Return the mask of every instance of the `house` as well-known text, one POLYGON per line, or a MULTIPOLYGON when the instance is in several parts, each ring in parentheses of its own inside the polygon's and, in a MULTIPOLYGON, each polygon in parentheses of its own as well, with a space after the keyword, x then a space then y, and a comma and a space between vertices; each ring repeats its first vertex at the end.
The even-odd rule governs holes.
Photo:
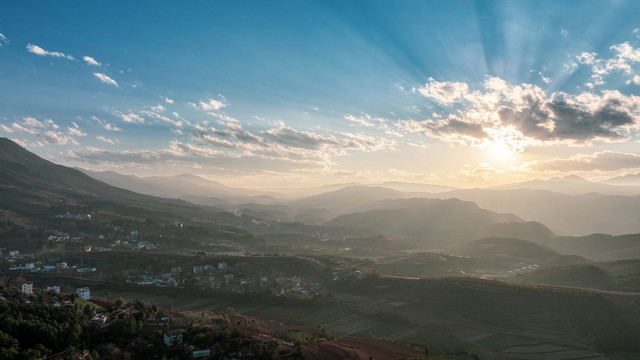
POLYGON ((164 344, 168 346, 172 346, 175 344, 182 344, 183 339, 183 335, 182 332, 173 330, 167 333, 164 333, 163 340, 164 344))
POLYGON ((84 288, 80 288, 76 289, 76 293, 77 297, 83 300, 89 300, 90 298, 90 289, 87 287, 82 287, 84 288))
POLYGON ((33 284, 32 282, 22 283, 21 292, 24 294, 32 294, 33 292, 33 284))
POLYGON ((205 357, 209 357, 211 354, 211 350, 209 349, 201 350, 197 350, 197 349, 192 351, 192 358, 197 359, 195 358, 205 357))
POLYGON ((362 279, 363 277, 363 273, 359 270, 355 270, 353 274, 356 279, 362 279))
POLYGON ((47 285, 46 290, 48 292, 53 292, 57 294, 60 294, 60 286, 56 285, 47 285))

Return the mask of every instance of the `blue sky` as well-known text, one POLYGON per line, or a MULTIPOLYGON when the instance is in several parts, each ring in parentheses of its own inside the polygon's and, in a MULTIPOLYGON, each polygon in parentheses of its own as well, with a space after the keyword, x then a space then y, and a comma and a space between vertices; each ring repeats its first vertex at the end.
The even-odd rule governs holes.
POLYGON ((640 6, 634 1, 246 1, 61 2, 25 1, 0 3, 0 135, 15 140, 32 151, 59 164, 140 175, 199 174, 229 185, 262 187, 303 186, 355 181, 368 183, 402 181, 477 186, 572 174, 598 179, 640 171, 639 125, 640 105, 640 6))

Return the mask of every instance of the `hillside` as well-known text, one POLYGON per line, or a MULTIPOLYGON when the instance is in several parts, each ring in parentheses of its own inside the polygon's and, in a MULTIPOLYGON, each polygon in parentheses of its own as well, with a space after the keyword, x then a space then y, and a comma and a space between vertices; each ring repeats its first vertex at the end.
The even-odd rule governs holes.
POLYGON ((467 242, 447 248, 447 253, 472 257, 485 257, 489 256, 500 257, 508 257, 518 259, 543 260, 559 255, 558 253, 549 248, 530 241, 510 238, 484 238, 467 242))
POLYGON ((288 205, 297 209, 323 209, 329 211, 333 216, 345 214, 357 210, 370 203, 385 199, 401 198, 409 196, 406 193, 388 188, 354 185, 313 196, 301 198, 293 201, 288 202, 288 205))
POLYGON ((555 237, 555 235, 551 230, 541 223, 533 221, 526 221, 524 222, 512 222, 492 224, 485 228, 481 235, 485 237, 515 238, 525 240, 536 242, 540 242, 555 237))
POLYGON ((430 196, 434 198, 457 198, 462 200, 475 202, 482 208, 501 213, 512 213, 528 221, 536 221, 545 225, 556 233, 564 235, 586 235, 596 233, 604 233, 618 235, 640 232, 640 223, 637 216, 640 212, 640 196, 605 195, 596 193, 592 193, 577 195, 571 195, 543 190, 523 189, 501 190, 475 189, 459 190, 430 196))
POLYGON ((543 269, 520 275, 518 281, 529 283, 552 285, 577 287, 594 289, 609 290, 615 290, 614 278, 606 271, 595 265, 573 265, 543 269))
POLYGON ((74 169, 55 164, 43 159, 3 137, 0 141, 0 208, 21 216, 32 217, 53 216, 51 210, 59 207, 61 212, 76 206, 92 208, 107 214, 146 220, 154 218, 172 221, 194 219, 202 221, 210 221, 219 217, 230 219, 227 215, 216 213, 214 208, 206 208, 194 205, 185 201, 168 199, 144 195, 108 185, 74 169))
POLYGON ((636 258, 640 258, 640 234, 631 234, 615 236, 603 234, 592 234, 592 235, 580 237, 559 237, 548 240, 545 244, 555 250, 563 253, 580 255, 595 260, 599 261, 618 260, 636 258))
POLYGON ((383 234, 398 236, 418 240, 425 240, 424 244, 428 246, 440 246, 474 238, 478 232, 492 224, 510 222, 518 222, 523 221, 513 214, 500 214, 479 208, 476 204, 455 199, 444 200, 434 199, 400 199, 379 201, 368 205, 375 210, 343 215, 333 219, 324 224, 326 226, 365 229, 383 234))

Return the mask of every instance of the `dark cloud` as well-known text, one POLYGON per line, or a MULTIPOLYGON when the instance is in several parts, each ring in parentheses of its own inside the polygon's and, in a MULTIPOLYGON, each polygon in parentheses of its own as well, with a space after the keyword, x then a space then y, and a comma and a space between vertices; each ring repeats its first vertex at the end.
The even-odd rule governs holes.
POLYGON ((462 108, 439 116, 433 119, 412 123, 408 128, 406 121, 403 127, 413 131, 422 130, 434 137, 450 141, 460 141, 459 137, 468 137, 479 141, 490 138, 487 134, 503 134, 505 129, 515 129, 525 137, 520 140, 524 145, 545 142, 569 141, 578 144, 583 144, 595 139, 606 140, 619 140, 628 135, 627 127, 636 123, 640 110, 640 98, 624 95, 615 90, 603 91, 600 95, 588 92, 577 95, 571 95, 564 93, 555 93, 548 95, 539 87, 529 84, 513 86, 498 78, 491 78, 484 83, 485 91, 469 92, 457 97, 458 103, 462 108), (445 120, 437 120, 440 116, 445 120))

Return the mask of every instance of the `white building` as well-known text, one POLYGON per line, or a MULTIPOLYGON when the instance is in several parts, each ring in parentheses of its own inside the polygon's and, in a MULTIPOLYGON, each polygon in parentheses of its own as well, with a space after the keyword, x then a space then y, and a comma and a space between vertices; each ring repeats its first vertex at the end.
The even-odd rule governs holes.
POLYGON ((76 293, 77 297, 83 300, 89 300, 90 298, 90 290, 88 287, 84 287, 82 288, 78 288, 76 291, 76 293))
POLYGON ((21 292, 24 294, 32 294, 33 292, 33 283, 29 282, 27 283, 23 283, 21 288, 21 292))
POLYGON ((173 346, 175 344, 182 344, 183 340, 183 335, 181 332, 177 331, 172 331, 168 333, 164 333, 163 341, 165 345, 169 346, 173 346))

